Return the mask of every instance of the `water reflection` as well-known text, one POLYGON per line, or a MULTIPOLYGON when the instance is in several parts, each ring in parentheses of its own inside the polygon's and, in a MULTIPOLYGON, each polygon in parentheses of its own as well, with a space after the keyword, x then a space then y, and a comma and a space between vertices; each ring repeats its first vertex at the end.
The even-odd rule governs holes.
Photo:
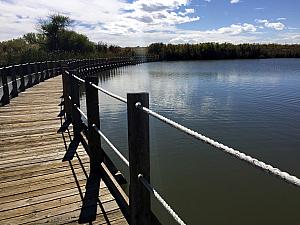
MULTIPOLYGON (((100 86, 123 97, 129 92, 146 91, 150 93, 150 107, 156 111, 189 127, 251 155, 300 176, 299 158, 300 134, 300 59, 268 59, 262 60, 193 61, 179 62, 158 62, 120 68, 99 75, 100 86)), ((190 224, 297 224, 300 218, 298 211, 300 192, 296 189, 217 151, 206 145, 186 136, 154 119, 150 119, 151 145, 152 182, 179 214, 190 224)), ((101 129, 120 150, 124 155, 128 156, 127 143, 127 124, 126 105, 99 92, 101 121, 101 129)), ((154 202, 154 209, 165 224, 173 224, 172 219, 154 202)), ((111 152, 111 156, 120 169, 128 176, 127 167, 111 152)), ((82 107, 86 106, 82 92, 82 107)), ((105 149, 110 152, 106 145, 105 149)))

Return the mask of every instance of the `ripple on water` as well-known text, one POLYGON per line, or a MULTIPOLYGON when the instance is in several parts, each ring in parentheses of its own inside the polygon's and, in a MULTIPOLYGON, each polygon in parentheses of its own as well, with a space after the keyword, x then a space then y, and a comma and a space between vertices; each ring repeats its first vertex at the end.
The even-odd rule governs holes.
MULTIPOLYGON (((266 60, 240 60, 161 62, 125 67, 121 70, 116 70, 113 75, 107 74, 106 79, 101 81, 101 86, 124 97, 129 92, 146 91, 150 93, 150 105, 152 109, 193 129, 231 146, 299 176, 300 176, 299 158, 300 132, 300 59, 268 59, 266 60)), ((298 224, 300 217, 298 210, 300 194, 298 190, 245 164, 187 136, 151 117, 150 121, 151 135, 151 144, 152 182, 185 220, 189 224, 258 224, 298 224)), ((101 126, 108 136, 127 154, 127 128, 126 105, 101 95, 100 107, 101 111, 101 126)), ((172 220, 159 207, 154 210, 166 224, 172 224, 172 220)))

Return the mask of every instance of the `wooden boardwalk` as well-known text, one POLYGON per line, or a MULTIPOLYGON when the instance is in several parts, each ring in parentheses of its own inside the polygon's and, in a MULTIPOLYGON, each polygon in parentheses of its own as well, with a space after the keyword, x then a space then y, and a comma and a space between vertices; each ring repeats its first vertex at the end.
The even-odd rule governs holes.
MULTIPOLYGON (((77 224, 81 211, 82 203, 85 193, 85 188, 89 171, 89 158, 82 146, 80 145, 74 158, 70 161, 62 161, 72 137, 71 133, 58 134, 57 131, 63 121, 57 116, 60 111, 60 97, 62 93, 62 77, 58 76, 41 83, 19 94, 17 98, 12 99, 10 104, 0 108, 0 224, 77 224)), ((96 220, 89 224, 127 224, 125 219, 117 204, 105 185, 101 180, 96 220)))

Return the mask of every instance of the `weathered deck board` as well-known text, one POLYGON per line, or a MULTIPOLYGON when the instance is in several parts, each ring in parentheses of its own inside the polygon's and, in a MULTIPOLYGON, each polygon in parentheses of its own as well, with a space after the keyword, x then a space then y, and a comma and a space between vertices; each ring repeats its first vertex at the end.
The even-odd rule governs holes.
MULTIPOLYGON (((58 116, 60 109, 60 97, 62 93, 61 75, 41 83, 19 94, 17 98, 12 99, 10 104, 0 108, 0 224, 77 224, 81 210, 89 168, 89 159, 82 146, 80 145, 76 155, 72 161, 61 162, 73 133, 61 135, 56 133, 62 122, 58 116)), ((97 219, 91 224, 127 224, 117 204, 104 183, 101 181, 99 199, 101 203, 97 208, 97 219)))

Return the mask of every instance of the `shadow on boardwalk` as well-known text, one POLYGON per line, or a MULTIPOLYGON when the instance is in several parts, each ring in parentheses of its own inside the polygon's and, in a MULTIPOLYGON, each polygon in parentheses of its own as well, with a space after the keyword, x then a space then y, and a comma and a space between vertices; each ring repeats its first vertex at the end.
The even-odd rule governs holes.
POLYGON ((89 158, 81 143, 74 153, 73 159, 68 161, 62 161, 66 154, 69 144, 72 140, 72 126, 62 134, 56 132, 65 119, 57 117, 62 91, 61 75, 40 83, 20 94, 11 100, 10 104, 0 108, 0 224, 46 224, 50 225, 65 224, 78 224, 78 221, 90 224, 127 224, 127 223, 115 200, 107 188, 104 182, 89 176, 89 158))
MULTIPOLYGON (((90 175, 86 170, 80 157, 76 151, 80 143, 80 140, 73 137, 67 125, 70 124, 67 120, 65 114, 60 114, 61 128, 64 128, 57 131, 61 133, 65 148, 66 152, 64 158, 63 156, 63 161, 68 161, 71 170, 82 201, 82 205, 81 210, 78 221, 79 224, 86 224, 84 223, 93 224, 97 217, 97 214, 101 214, 105 220, 105 224, 111 224, 112 221, 115 225, 114 220, 110 220, 104 207, 99 197, 101 179, 101 174, 90 172, 90 175), (77 175, 72 164, 72 158, 76 157, 87 180, 85 188, 85 195, 80 184, 78 180, 77 175)), ((127 224, 124 219, 122 224, 127 224)), ((63 112, 63 108, 61 105, 61 112, 63 112)))

